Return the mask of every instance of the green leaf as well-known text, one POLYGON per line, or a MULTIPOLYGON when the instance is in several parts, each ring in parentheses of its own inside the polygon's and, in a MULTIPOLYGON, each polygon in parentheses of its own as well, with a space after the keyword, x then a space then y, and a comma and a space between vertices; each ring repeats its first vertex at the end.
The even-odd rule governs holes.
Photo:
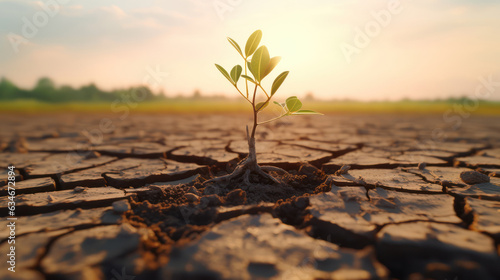
POLYGON ((245 48, 245 53, 246 57, 248 57, 252 55, 255 51, 260 43, 262 36, 262 32, 261 30, 257 30, 251 34, 247 41, 245 48))
POLYGON ((295 96, 293 96, 286 99, 286 105, 288 109, 289 112, 293 113, 299 111, 302 106, 302 102, 295 96))
POLYGON ((235 84, 233 80, 231 78, 226 70, 221 66, 217 64, 215 64, 215 65, 220 72, 234 85, 235 84))
POLYGON ((240 77, 242 71, 242 67, 239 65, 237 65, 233 67, 230 74, 231 74, 231 77, 235 84, 236 83, 237 83, 240 77))
POLYGON ((269 102, 261 102, 257 103, 256 107, 256 111, 262 110, 266 107, 268 106, 269 102))
POLYGON ((256 82, 260 82, 264 76, 265 71, 269 65, 270 59, 269 53, 267 47, 263 46, 262 46, 257 49, 252 57, 250 64, 252 74, 254 75, 256 82))
POLYGON ((272 85, 271 96, 273 96, 279 88, 283 82, 286 78, 289 72, 290 71, 286 71, 277 76, 272 85))
POLYGON ((281 59, 282 58, 278 56, 271 58, 271 59, 268 66, 265 71, 264 74, 263 78, 269 74, 275 67, 279 62, 281 59))
POLYGON ((241 75, 242 78, 244 78, 249 81, 255 84, 257 83, 250 77, 246 75, 241 75))
POLYGON ((291 114, 293 115, 322 115, 324 114, 311 110, 300 110, 298 111, 291 114))
POLYGON ((230 43, 240 54, 241 55, 243 56, 243 54, 240 47, 237 43, 237 42, 232 39, 233 38, 228 37, 227 38, 230 43))
POLYGON ((275 104, 279 106, 280 106, 281 109, 285 111, 285 115, 286 114, 288 113, 286 108, 285 103, 281 103, 274 101, 273 100, 274 104, 275 104))

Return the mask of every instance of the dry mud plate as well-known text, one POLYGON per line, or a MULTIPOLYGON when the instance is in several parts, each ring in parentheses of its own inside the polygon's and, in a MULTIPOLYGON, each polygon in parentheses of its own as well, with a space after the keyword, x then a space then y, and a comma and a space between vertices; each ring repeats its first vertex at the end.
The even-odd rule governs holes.
POLYGON ((47 115, 38 117, 2 116, 0 136, 0 217, 1 279, 271 279, 500 279, 500 119, 492 117, 467 118, 458 129, 438 116, 334 116, 294 118, 259 128, 257 135, 257 155, 259 164, 283 168, 289 174, 270 172, 284 183, 278 186, 251 176, 249 184, 235 179, 226 186, 203 183, 212 178, 229 174, 247 153, 244 126, 250 119, 238 116, 130 116, 124 121, 112 116, 47 115), (11 225, 8 166, 15 166, 15 223, 15 230, 11 225), (15 235, 15 272, 9 271, 8 254, 12 251, 10 241, 15 235))

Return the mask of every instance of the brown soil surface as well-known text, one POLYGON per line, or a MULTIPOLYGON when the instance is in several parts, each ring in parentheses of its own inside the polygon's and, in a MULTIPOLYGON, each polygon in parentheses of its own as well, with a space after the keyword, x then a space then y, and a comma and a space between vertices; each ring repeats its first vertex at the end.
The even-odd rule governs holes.
POLYGON ((15 165, 16 195, 16 273, 9 272, 5 260, 0 273, 0 279, 370 279, 500 279, 500 119, 493 117, 470 117, 457 130, 438 116, 331 116, 291 118, 258 128, 257 136, 257 156, 259 163, 285 169, 289 174, 271 173, 281 184, 250 176, 250 186, 238 179, 222 184, 204 184, 206 180, 229 174, 246 153, 244 128, 249 119, 241 116, 162 116, 132 115, 123 120, 116 116, 49 115, 39 116, 2 116, 0 139, 0 217, 0 249, 5 257, 9 250, 7 166, 15 165), (103 120, 112 122, 112 129, 102 129, 103 120), (432 132, 437 129, 446 133, 438 137, 432 132))

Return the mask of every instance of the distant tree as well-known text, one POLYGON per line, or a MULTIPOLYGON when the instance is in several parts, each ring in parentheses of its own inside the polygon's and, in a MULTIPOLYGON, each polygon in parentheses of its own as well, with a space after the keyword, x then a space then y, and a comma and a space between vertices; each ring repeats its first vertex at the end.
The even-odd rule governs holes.
POLYGON ((56 91, 55 85, 53 81, 49 78, 45 77, 43 77, 39 79, 32 92, 34 94, 31 96, 27 96, 28 98, 30 97, 41 100, 51 102, 60 102, 62 101, 59 94, 56 91))
POLYGON ((133 94, 135 95, 137 100, 135 101, 145 101, 152 100, 154 97, 154 95, 150 88, 146 86, 140 86, 131 89, 131 93, 135 93, 133 94))
POLYGON ((70 93, 74 91, 74 90, 71 86, 67 85, 64 85, 60 87, 59 90, 63 92, 67 92, 70 93))
POLYGON ((0 81, 0 99, 11 100, 16 98, 19 91, 19 89, 15 86, 16 85, 7 79, 7 78, 3 77, 0 81))
POLYGON ((83 86, 79 89, 80 92, 84 97, 86 101, 90 101, 94 102, 98 101, 102 101, 102 97, 104 97, 106 101, 109 101, 109 99, 102 95, 100 90, 94 83, 90 83, 90 84, 83 86))
POLYGON ((46 77, 43 77, 39 79, 35 87, 35 90, 54 90, 55 88, 55 84, 51 79, 46 77))
POLYGON ((169 98, 167 96, 163 89, 161 89, 157 96, 157 99, 160 100, 165 100, 169 98))
POLYGON ((201 92, 199 90, 195 90, 193 93, 192 98, 194 99, 198 99, 202 98, 201 92))
POLYGON ((21 89, 17 87, 14 83, 5 78, 0 78, 0 100, 29 99, 34 99, 39 101, 56 103, 65 102, 111 102, 125 97, 129 99, 134 98, 132 101, 142 101, 163 100, 167 99, 164 93, 156 96, 148 86, 141 86, 131 87, 127 89, 118 89, 110 91, 104 91, 100 89, 93 83, 82 86, 79 88, 74 88, 68 85, 64 85, 58 88, 50 78, 43 77, 38 80, 36 84, 31 90, 21 89))
POLYGON ((314 94, 311 92, 307 92, 304 99, 308 101, 312 101, 315 100, 314 94))

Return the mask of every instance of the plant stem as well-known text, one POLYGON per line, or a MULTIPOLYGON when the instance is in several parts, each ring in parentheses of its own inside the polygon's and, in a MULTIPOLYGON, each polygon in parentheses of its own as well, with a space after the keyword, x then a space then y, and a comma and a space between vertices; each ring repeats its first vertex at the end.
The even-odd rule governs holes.
POLYGON ((271 98, 265 90, 260 84, 259 82, 259 86, 266 96, 268 101, 271 99, 269 98, 271 98))
POLYGON ((273 118, 262 122, 258 123, 258 125, 268 123, 282 118, 288 115, 286 114, 284 114, 278 117, 273 118))
MULTIPOLYGON (((254 139, 256 129, 258 125, 257 119, 257 115, 258 111, 257 112, 255 102, 257 89, 258 85, 255 85, 255 87, 253 97, 252 105, 254 117, 254 122, 251 135, 251 139, 254 139)), ((250 138, 249 140, 250 142, 250 138)))
MULTIPOLYGON (((246 77, 248 75, 247 72, 247 57, 243 57, 243 54, 242 56, 244 60, 245 73, 246 77)), ((248 86, 248 82, 245 78, 246 92, 246 97, 248 100, 249 93, 248 86)))
POLYGON ((238 88, 236 84, 234 84, 234 85, 236 89, 240 94, 241 96, 242 94, 242 97, 246 99, 250 104, 252 104, 250 100, 246 97, 245 96, 238 88))
MULTIPOLYGON (((265 94, 267 98, 265 102, 266 103, 270 102, 270 101, 272 97, 273 96, 269 96, 265 90, 261 85, 260 82, 258 85, 262 90, 265 94)), ((258 111, 262 110, 264 106, 262 106, 258 111)))

